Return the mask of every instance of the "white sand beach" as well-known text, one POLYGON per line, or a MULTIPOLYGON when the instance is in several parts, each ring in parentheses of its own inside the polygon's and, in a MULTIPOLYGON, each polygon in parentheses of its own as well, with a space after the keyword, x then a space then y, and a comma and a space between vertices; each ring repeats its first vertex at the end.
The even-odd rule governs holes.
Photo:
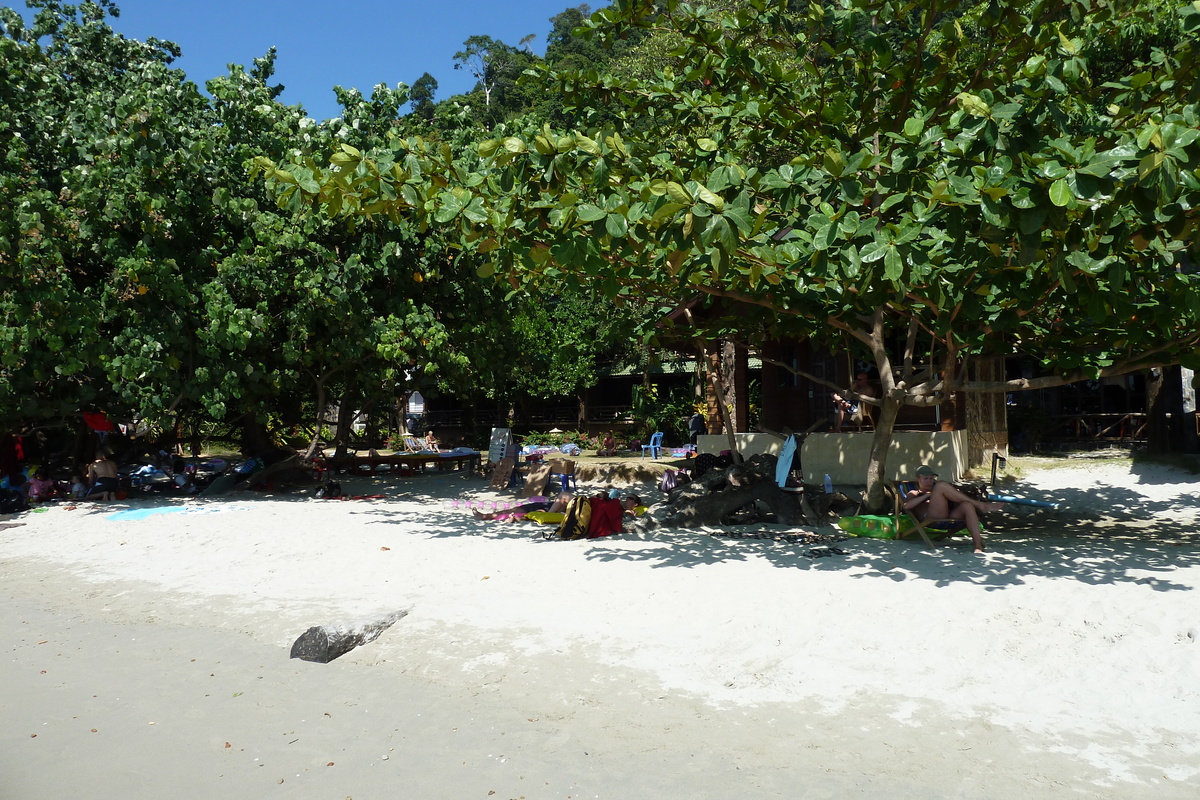
POLYGON ((1016 508, 989 523, 988 554, 976 557, 964 539, 929 552, 917 543, 851 539, 835 544, 845 554, 814 558, 814 545, 769 525, 722 532, 667 530, 581 542, 544 542, 537 524, 478 523, 450 498, 511 499, 460 473, 342 482, 350 492, 387 495, 383 500, 340 501, 249 493, 197 501, 142 497, 0 518, 0 621, 8 634, 0 661, 0 800, 65 798, 436 798, 1029 797, 1194 798, 1200 769, 1200 475, 1126 460, 1064 459, 1051 469, 1031 468, 1005 491, 1062 503, 1059 513, 1016 508), (401 609, 410 613, 373 641, 326 665, 288 659, 292 642, 310 626, 376 620, 401 609))

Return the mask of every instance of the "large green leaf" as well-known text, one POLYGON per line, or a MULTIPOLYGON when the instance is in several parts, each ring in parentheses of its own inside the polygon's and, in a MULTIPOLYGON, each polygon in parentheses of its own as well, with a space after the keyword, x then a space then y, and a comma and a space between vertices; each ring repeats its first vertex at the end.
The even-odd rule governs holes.
POLYGON ((683 204, 691 204, 693 198, 681 184, 672 181, 667 183, 667 193, 675 202, 683 204))
POLYGON ((623 237, 626 235, 628 228, 626 219, 621 214, 611 213, 606 215, 606 229, 609 234, 614 237, 623 237))
POLYGON ((897 281, 903 276, 904 266, 904 261, 899 251, 899 248, 893 245, 887 245, 884 249, 884 277, 889 280, 897 281))
POLYGON ((708 204, 718 211, 722 211, 725 206, 724 200, 720 196, 715 194, 703 185, 699 185, 696 190, 696 194, 699 199, 708 204))
POLYGON ((576 210, 579 219, 585 222, 594 222, 605 218, 608 212, 603 209, 591 204, 584 203, 579 205, 576 210))
POLYGON ((1061 178, 1052 182, 1049 192, 1049 198, 1054 205, 1061 207, 1065 207, 1072 203, 1073 199, 1068 181, 1061 178))

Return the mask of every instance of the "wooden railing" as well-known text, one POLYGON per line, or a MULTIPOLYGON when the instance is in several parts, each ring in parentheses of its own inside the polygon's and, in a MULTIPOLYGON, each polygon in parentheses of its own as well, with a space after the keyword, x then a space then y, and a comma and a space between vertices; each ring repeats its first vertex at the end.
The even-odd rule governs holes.
POLYGON ((1145 440, 1148 415, 1142 411, 1128 413, 1093 413, 1060 415, 1050 417, 1049 424, 1042 433, 1042 439, 1109 440, 1145 440))
POLYGON ((627 405, 596 405, 587 407, 587 422, 592 423, 602 424, 619 423, 632 423, 634 420, 631 407, 627 405))
MULTIPOLYGON (((576 427, 578 419, 578 407, 555 407, 532 410, 520 419, 521 423, 536 426, 558 426, 572 429, 576 427)), ((627 405, 595 405, 587 407, 587 423, 601 425, 617 425, 630 423, 634 421, 631 407, 627 405)), ((425 413, 425 426, 434 428, 463 426, 466 413, 462 410, 434 410, 425 413)), ((486 419, 486 411, 476 415, 479 421, 486 419)))

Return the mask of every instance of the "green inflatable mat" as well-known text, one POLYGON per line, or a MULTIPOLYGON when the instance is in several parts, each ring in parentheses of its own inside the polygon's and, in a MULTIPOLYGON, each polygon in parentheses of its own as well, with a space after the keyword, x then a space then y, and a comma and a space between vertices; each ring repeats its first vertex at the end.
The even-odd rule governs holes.
MULTIPOLYGON (((901 517, 899 521, 899 536, 897 536, 897 519, 889 515, 861 515, 842 517, 837 523, 839 527, 853 536, 886 539, 904 538, 915 529, 912 519, 907 516, 901 517)), ((940 527, 938 522, 926 523, 926 530, 931 539, 942 539, 960 532, 966 529, 957 523, 950 531, 940 527)), ((982 524, 981 529, 986 531, 982 524)))
MULTIPOLYGON (((886 539, 897 539, 897 519, 889 515, 859 515, 843 517, 837 523, 840 528, 853 536, 886 539)), ((899 519, 899 530, 900 536, 905 535, 913 529, 912 520, 906 516, 899 519)))

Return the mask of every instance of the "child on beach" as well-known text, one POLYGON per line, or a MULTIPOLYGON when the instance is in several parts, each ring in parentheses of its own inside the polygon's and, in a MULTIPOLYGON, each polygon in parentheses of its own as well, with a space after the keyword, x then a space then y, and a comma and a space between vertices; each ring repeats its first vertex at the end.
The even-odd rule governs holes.
POLYGON ((28 483, 28 496, 30 502, 38 502, 52 498, 55 493, 55 483, 47 478, 43 470, 37 470, 35 475, 28 483))

